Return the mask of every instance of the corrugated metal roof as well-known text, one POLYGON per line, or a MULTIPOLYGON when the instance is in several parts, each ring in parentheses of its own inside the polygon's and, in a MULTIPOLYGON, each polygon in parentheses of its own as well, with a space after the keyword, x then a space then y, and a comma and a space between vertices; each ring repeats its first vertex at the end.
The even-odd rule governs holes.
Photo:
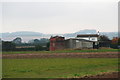
POLYGON ((89 40, 83 39, 82 39, 70 38, 71 39, 66 39, 66 41, 69 40, 76 40, 83 41, 92 42, 94 42, 89 40))
POLYGON ((96 34, 79 34, 81 35, 77 35, 77 37, 98 37, 100 35, 96 34))

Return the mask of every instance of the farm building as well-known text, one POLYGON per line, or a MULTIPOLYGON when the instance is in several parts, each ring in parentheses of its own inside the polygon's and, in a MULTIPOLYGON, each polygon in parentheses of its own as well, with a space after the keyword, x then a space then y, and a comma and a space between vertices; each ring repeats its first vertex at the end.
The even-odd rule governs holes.
POLYGON ((65 43, 64 45, 65 38, 60 36, 54 36, 56 37, 51 37, 50 40, 50 51, 58 50, 65 49, 65 43))
POLYGON ((79 39, 83 39, 91 41, 96 42, 99 40, 99 35, 97 34, 80 34, 82 35, 76 35, 78 36, 75 38, 79 39))
POLYGON ((88 48, 86 49, 90 48, 93 48, 93 42, 88 40, 80 39, 76 39, 74 38, 72 39, 73 38, 65 40, 65 48, 68 49, 81 49, 88 48))
POLYGON ((67 49, 84 49, 88 48, 86 49, 94 48, 98 48, 99 40, 98 42, 99 38, 99 35, 96 34, 92 35, 94 34, 90 35, 86 34, 88 35, 77 35, 77 37, 76 38, 72 38, 68 39, 65 40, 65 38, 60 36, 51 37, 50 40, 50 51, 58 50, 67 49))
POLYGON ((79 36, 78 34, 76 38, 78 39, 82 39, 90 41, 94 42, 93 43, 93 48, 98 48, 99 47, 99 43, 100 35, 98 34, 80 34, 79 36))

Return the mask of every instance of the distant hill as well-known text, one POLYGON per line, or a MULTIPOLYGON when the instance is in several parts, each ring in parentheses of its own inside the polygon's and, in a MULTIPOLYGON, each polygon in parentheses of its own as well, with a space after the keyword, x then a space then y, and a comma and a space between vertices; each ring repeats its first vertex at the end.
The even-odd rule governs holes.
POLYGON ((86 30, 81 30, 77 32, 74 33, 76 34, 93 34, 97 33, 97 31, 93 29, 84 29, 86 30))
POLYGON ((17 31, 19 32, 6 33, 2 33, 2 36, 42 36, 44 34, 37 32, 25 31, 17 31))
POLYGON ((104 35, 105 35, 109 37, 109 39, 112 39, 114 37, 118 37, 118 32, 102 32, 99 34, 104 35))
POLYGON ((84 29, 86 30, 81 30, 77 32, 68 34, 63 34, 64 37, 75 37, 79 34, 97 34, 97 31, 93 29, 84 29))
MULTIPOLYGON (((2 40, 5 40, 10 41, 16 38, 17 37, 21 37, 23 40, 24 41, 26 42, 32 39, 48 38, 50 38, 52 36, 58 35, 63 36, 67 38, 75 37, 79 34, 97 34, 97 31, 93 29, 84 29, 86 30, 81 30, 74 33, 62 34, 45 34, 37 32, 26 31, 22 31, 9 33, 0 33, 0 37, 2 34, 2 40)), ((118 32, 100 32, 101 35, 105 35, 109 37, 111 40, 113 37, 117 37, 118 36, 118 32)))
MULTIPOLYGON (((97 34, 97 31, 93 29, 88 30, 90 29, 88 29, 84 29, 86 30, 81 30, 77 32, 69 34, 63 34, 64 37, 75 37, 79 34, 97 34)), ((113 37, 117 37, 118 36, 118 32, 100 32, 100 35, 105 35, 109 37, 111 40, 113 37)))

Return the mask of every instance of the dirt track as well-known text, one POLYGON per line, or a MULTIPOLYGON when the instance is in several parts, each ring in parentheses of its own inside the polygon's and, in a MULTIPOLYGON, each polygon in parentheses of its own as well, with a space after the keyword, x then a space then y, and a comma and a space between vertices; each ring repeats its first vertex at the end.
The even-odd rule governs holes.
POLYGON ((73 57, 80 58, 118 58, 118 52, 96 52, 92 53, 94 52, 87 53, 83 52, 85 53, 37 53, 23 54, 3 54, 2 57, 3 59, 7 59, 5 58, 10 59, 23 59, 26 58, 24 59, 29 58, 75 58, 73 57))
POLYGON ((78 78, 79 77, 75 78, 64 78, 52 79, 48 79, 51 80, 112 80, 110 79, 115 80, 119 80, 120 77, 118 75, 120 74, 117 72, 113 72, 109 73, 105 73, 97 75, 91 76, 86 76, 78 78))
POLYGON ((111 72, 113 73, 106 73, 99 75, 90 76, 86 76, 78 78, 56 78, 52 79, 42 78, 4 78, 1 80, 120 80, 120 77, 117 75, 120 74, 120 73, 116 72, 111 72))
POLYGON ((111 73, 105 73, 92 76, 85 76, 82 78, 118 78, 118 74, 120 73, 116 72, 113 72, 111 73))

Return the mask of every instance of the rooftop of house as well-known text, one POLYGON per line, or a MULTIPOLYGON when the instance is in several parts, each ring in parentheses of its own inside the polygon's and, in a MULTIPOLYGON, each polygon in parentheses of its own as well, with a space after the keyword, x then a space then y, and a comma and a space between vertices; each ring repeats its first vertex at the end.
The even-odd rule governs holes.
POLYGON ((52 37, 51 35, 51 38, 65 38, 61 36, 56 36, 52 37))
POLYGON ((50 39, 52 41, 62 41, 66 38, 61 36, 56 36, 52 37, 52 35, 50 39))
POLYGON ((81 35, 77 35, 77 37, 98 37, 100 35, 96 34, 79 34, 81 35))
POLYGON ((71 39, 66 39, 65 41, 72 40, 76 40, 83 41, 92 42, 94 42, 89 40, 83 39, 82 39, 70 38, 71 39))

